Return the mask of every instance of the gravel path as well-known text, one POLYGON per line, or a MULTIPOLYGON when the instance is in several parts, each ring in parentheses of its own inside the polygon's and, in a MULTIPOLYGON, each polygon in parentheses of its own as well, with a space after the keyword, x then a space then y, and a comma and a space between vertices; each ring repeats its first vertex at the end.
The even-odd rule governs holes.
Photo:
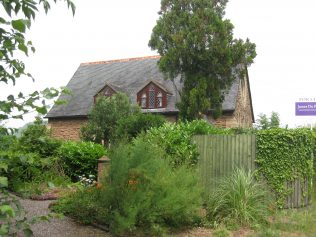
MULTIPOLYGON (((71 219, 67 217, 60 219, 54 219, 49 222, 40 222, 33 225, 32 228, 35 237, 110 237, 110 234, 99 229, 89 226, 80 225, 75 222, 71 219)), ((20 199, 21 204, 27 212, 29 217, 47 215, 49 212, 48 206, 53 201, 36 201, 25 199, 20 199)))

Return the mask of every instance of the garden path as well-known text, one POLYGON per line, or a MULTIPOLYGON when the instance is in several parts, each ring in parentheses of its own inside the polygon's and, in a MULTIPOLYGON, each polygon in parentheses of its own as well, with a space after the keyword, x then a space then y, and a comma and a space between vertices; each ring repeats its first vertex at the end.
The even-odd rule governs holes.
MULTIPOLYGON (((81 225, 77 223, 70 218, 66 217, 61 218, 55 218, 48 222, 40 222, 33 225, 32 228, 35 237, 102 237, 110 237, 110 234, 99 229, 91 226, 87 226, 81 225)), ((36 216, 41 216, 46 215, 50 212, 48 206, 53 201, 37 201, 26 199, 20 199, 21 204, 27 212, 27 216, 31 217, 36 216)))

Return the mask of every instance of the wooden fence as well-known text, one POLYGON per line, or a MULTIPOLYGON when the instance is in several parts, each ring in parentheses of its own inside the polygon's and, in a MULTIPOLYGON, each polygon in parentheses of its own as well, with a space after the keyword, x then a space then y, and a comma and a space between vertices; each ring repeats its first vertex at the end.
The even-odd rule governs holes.
MULTIPOLYGON (((242 168, 253 171, 256 169, 255 161, 256 157, 256 136, 253 134, 244 134, 242 135, 204 135, 194 136, 193 139, 197 145, 200 156, 199 165, 199 172, 201 177, 201 181, 207 193, 212 191, 222 177, 231 175, 235 168, 242 168)), ((286 200, 285 208, 301 207, 310 204, 311 197, 308 191, 308 184, 307 180, 303 181, 295 180, 296 181, 286 183, 285 186, 293 191, 288 196, 286 200)))
POLYGON ((211 191, 215 187, 218 180, 225 176, 229 176, 237 167, 246 169, 247 170, 255 170, 256 144, 256 139, 255 135, 244 135, 218 135, 196 136, 192 139, 196 142, 200 156, 199 167, 202 183, 207 191, 211 191))

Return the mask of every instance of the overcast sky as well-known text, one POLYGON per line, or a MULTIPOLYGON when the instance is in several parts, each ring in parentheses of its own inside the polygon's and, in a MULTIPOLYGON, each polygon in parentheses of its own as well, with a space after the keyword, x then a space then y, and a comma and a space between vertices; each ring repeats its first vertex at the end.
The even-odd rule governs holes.
MULTIPOLYGON (((74 18, 63 2, 51 7, 51 11, 46 15, 42 12, 38 14, 27 37, 32 41, 36 48, 36 53, 25 60, 27 69, 36 79, 34 83, 29 79, 20 80, 15 88, 1 84, 0 97, 19 91, 29 92, 52 86, 56 87, 65 86, 82 62, 98 61, 152 55, 158 54, 148 48, 148 43, 152 29, 157 19, 161 0, 75 0, 77 9, 74 18)), ((295 117, 295 108, 294 103, 301 98, 316 98, 316 1, 312 0, 303 0, 299 1, 291 0, 230 0, 227 7, 226 18, 230 19, 235 27, 234 33, 236 38, 249 39, 257 45, 257 56, 253 65, 248 69, 249 73, 255 117, 260 113, 270 114, 272 110, 279 113, 283 125, 288 124, 293 127, 311 122, 316 122, 316 117, 295 117)), ((11 123, 19 127, 23 122, 11 123)), ((27 117, 27 122, 32 118, 27 117)))

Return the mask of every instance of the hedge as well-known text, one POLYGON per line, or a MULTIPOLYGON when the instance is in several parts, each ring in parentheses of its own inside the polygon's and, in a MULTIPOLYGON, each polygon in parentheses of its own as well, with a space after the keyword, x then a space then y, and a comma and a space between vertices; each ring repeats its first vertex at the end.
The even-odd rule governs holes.
POLYGON ((258 173, 264 176, 268 184, 272 189, 276 196, 276 203, 279 208, 284 207, 286 197, 293 191, 286 188, 285 183, 298 179, 302 181, 306 179, 311 182, 307 192, 303 192, 303 195, 308 195, 311 190, 311 184, 313 173, 313 164, 312 153, 314 141, 311 130, 300 128, 302 129, 279 129, 261 130, 257 132, 257 153, 256 162, 258 165, 258 173))

